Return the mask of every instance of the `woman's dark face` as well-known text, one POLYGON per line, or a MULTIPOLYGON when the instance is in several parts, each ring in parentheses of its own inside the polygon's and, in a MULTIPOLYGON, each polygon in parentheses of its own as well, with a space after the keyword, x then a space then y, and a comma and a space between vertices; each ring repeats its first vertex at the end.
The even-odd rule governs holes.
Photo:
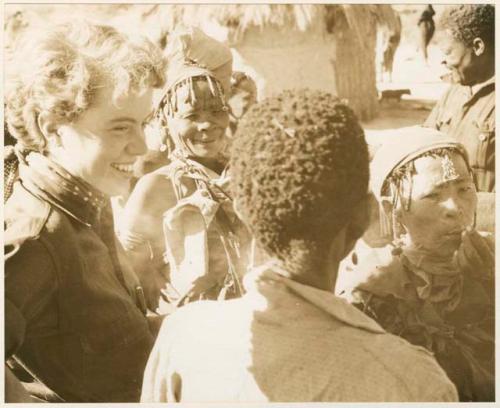
MULTIPOLYGON (((461 241, 461 232, 473 224, 475 211, 477 203, 477 197, 474 184, 465 161, 459 154, 454 152, 449 154, 447 160, 440 157, 422 157, 414 161, 416 173, 412 178, 412 196, 409 211, 399 208, 398 212, 401 221, 413 243, 430 251, 436 251, 442 255, 451 254, 457 249, 461 241)), ((404 190, 409 190, 407 185, 404 190)))
POLYGON ((177 96, 177 110, 173 115, 168 117, 168 124, 169 130, 176 140, 181 140, 195 156, 202 158, 215 158, 224 148, 227 142, 225 134, 227 128, 229 124, 229 116, 221 100, 213 95, 208 83, 205 81, 195 81, 193 84, 195 96, 195 101, 191 102, 189 96, 190 89, 187 84, 176 89, 177 96))

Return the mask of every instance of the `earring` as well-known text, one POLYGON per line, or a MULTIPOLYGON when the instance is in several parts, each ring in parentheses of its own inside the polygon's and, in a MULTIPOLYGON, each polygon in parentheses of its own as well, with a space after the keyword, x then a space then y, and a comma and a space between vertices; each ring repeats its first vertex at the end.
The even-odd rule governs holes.
POLYGON ((56 135, 58 136, 53 136, 48 138, 48 145, 54 148, 62 147, 61 146, 61 141, 60 136, 58 132, 56 132, 56 135))

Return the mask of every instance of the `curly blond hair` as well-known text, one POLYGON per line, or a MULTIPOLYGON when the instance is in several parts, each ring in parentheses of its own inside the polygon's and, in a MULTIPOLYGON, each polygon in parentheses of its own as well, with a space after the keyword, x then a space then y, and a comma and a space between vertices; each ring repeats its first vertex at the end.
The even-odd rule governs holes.
POLYGON ((9 131, 24 148, 40 151, 44 150, 46 142, 37 125, 37 118, 42 113, 48 113, 61 123, 70 123, 91 106, 99 88, 111 85, 114 89, 113 96, 115 100, 131 91, 140 92, 150 87, 161 87, 164 83, 165 62, 160 50, 151 42, 143 38, 130 38, 108 26, 93 24, 83 21, 57 25, 35 34, 29 34, 11 62, 12 67, 6 67, 7 82, 5 113, 9 131))

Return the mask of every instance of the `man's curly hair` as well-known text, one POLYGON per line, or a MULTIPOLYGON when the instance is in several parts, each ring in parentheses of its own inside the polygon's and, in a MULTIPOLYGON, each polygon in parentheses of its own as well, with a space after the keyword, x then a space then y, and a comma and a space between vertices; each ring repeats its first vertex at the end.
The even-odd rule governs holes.
POLYGON ((333 95, 321 91, 297 90, 284 92, 278 96, 266 99, 252 106, 240 122, 231 151, 232 193, 244 220, 251 230, 258 243, 271 254, 283 260, 295 256, 296 251, 315 249, 324 249, 349 220, 356 205, 367 194, 369 173, 368 150, 363 131, 353 111, 333 95))
POLYGON ((491 4, 463 4, 448 7, 444 10, 439 22, 440 28, 450 31, 453 37, 467 46, 471 46, 474 38, 480 37, 486 44, 493 47, 495 38, 495 7, 491 4))
POLYGON ((141 91, 151 87, 161 87, 164 82, 165 62, 160 50, 155 47, 153 43, 144 38, 127 37, 109 26, 97 25, 82 21, 51 26, 25 36, 24 42, 6 68, 7 75, 6 82, 8 86, 5 99, 5 113, 9 131, 25 148, 42 151, 47 143, 37 127, 37 118, 42 113, 50 113, 61 123, 70 123, 91 106, 98 90, 107 85, 113 87, 113 96, 115 100, 132 90, 141 91))

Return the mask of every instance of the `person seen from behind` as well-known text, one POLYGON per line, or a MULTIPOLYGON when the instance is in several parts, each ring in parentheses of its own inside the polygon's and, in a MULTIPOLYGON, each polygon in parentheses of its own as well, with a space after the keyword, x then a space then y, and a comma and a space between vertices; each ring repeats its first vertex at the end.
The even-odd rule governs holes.
POLYGON ((244 280, 246 292, 242 298, 222 302, 202 301, 187 305, 166 318, 146 367, 141 400, 145 402, 227 402, 457 401, 456 389, 429 352, 385 331, 374 321, 333 294, 339 262, 348 254, 368 224, 368 151, 363 130, 352 110, 330 94, 320 91, 298 90, 284 92, 276 97, 265 99, 252 107, 240 122, 231 151, 231 188, 236 209, 254 236, 253 250, 266 260, 255 264, 244 280))

